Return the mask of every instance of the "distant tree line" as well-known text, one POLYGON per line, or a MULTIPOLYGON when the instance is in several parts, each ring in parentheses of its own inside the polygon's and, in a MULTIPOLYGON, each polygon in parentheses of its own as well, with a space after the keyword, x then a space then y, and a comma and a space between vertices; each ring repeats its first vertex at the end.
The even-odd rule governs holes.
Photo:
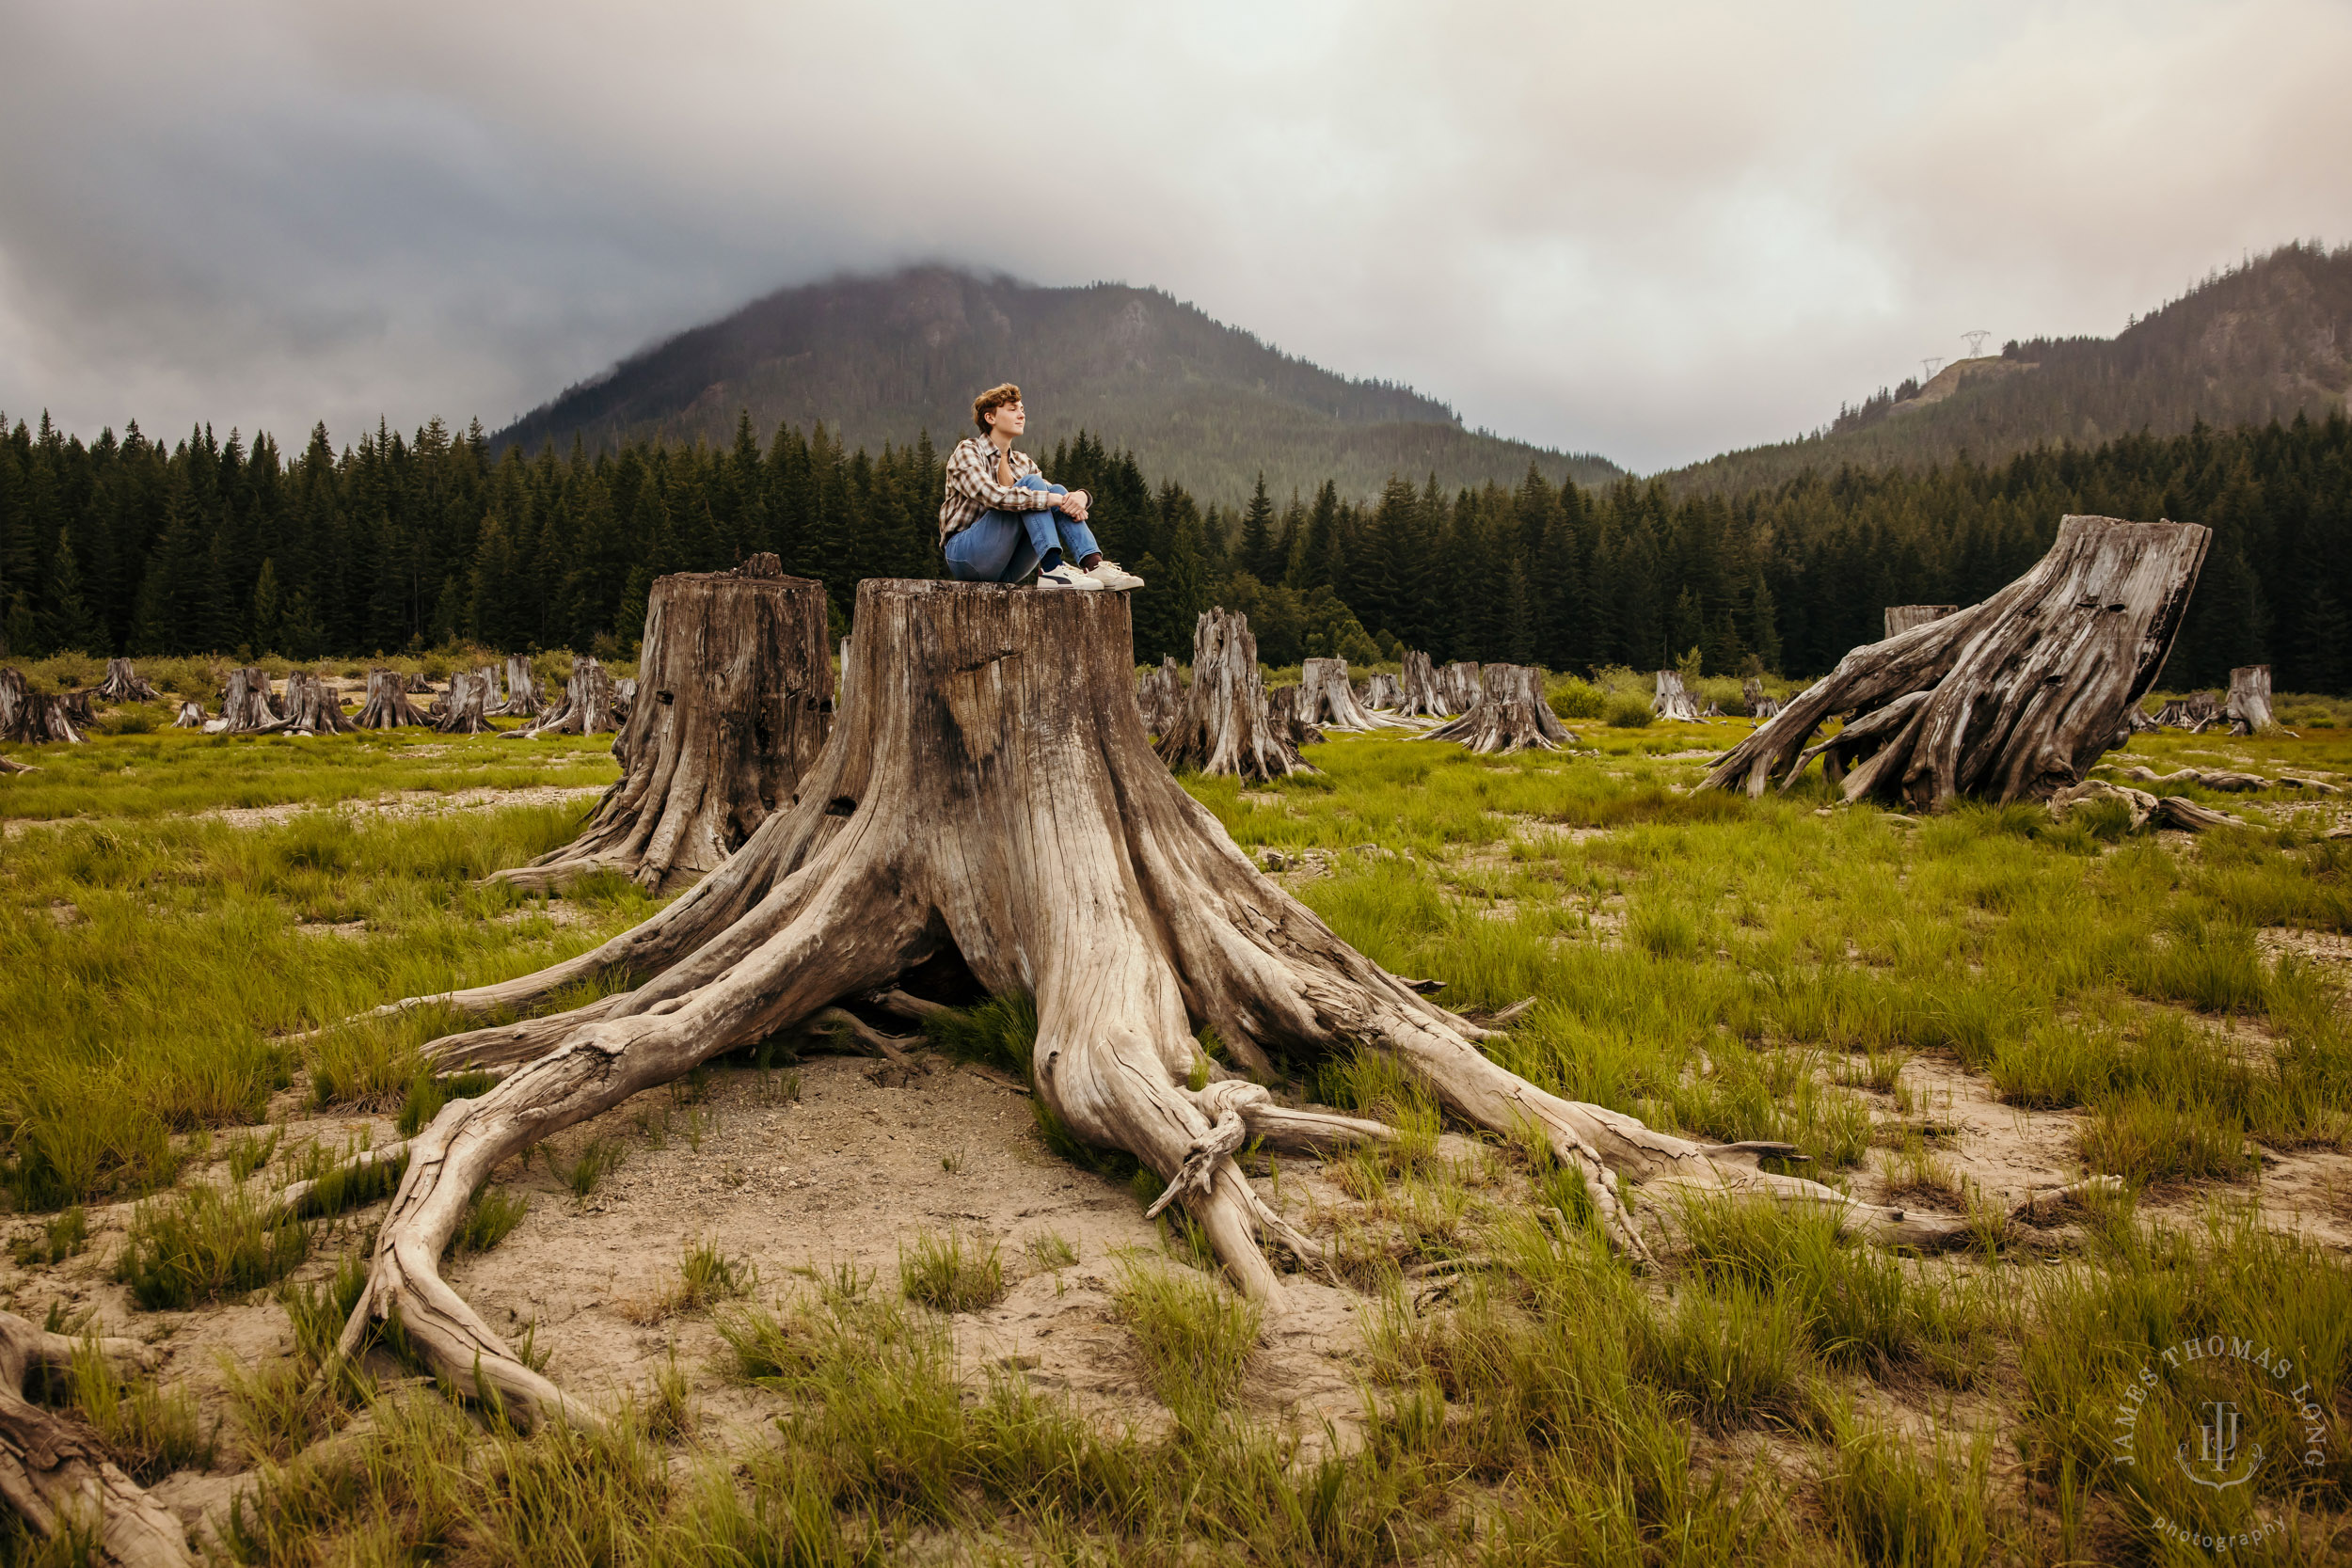
MULTIPOLYGON (((2233 663, 2271 662, 2280 689, 2352 690, 2352 430, 2340 413, 2324 420, 2032 451, 1996 465, 1809 474, 1755 494, 1676 499, 1661 482, 1556 486, 1533 470, 1520 484, 1454 491, 1393 479, 1375 501, 1351 502, 1328 481, 1312 493, 1210 507, 1083 433, 1041 455, 1051 476, 1095 493, 1094 523, 1113 554, 1151 580, 1134 601, 1137 659, 1188 655, 1195 614, 1214 603, 1247 610, 1269 664, 1331 652, 1360 659, 1411 645, 1442 658, 1657 668, 1697 649, 1708 673, 1824 672, 1852 645, 1877 640, 1886 604, 1977 601, 2042 555, 2067 512, 2200 521, 2217 532, 2168 681, 2217 685, 2233 663)), ((377 431, 338 451, 321 426, 298 454, 199 429, 167 448, 132 428, 86 443, 43 420, 0 435, 0 653, 277 652, 301 658, 413 649, 465 638, 501 648, 625 649, 637 638, 651 581, 669 571, 720 569, 761 549, 828 585, 842 627, 863 577, 934 577, 942 459, 928 438, 873 454, 786 424, 763 444, 746 418, 728 445, 634 443, 608 452, 509 450, 495 460, 482 430, 377 431)))

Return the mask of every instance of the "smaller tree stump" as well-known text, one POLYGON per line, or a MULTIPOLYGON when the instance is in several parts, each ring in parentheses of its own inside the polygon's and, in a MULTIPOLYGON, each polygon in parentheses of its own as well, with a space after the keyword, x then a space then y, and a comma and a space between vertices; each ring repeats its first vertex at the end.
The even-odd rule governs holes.
POLYGON ((1543 695, 1541 673, 1529 667, 1490 663, 1482 670, 1482 698, 1468 713, 1426 734, 1420 738, 1459 742, 1476 754, 1500 754, 1526 749, 1555 750, 1577 740, 1551 712, 1543 695))
POLYGON ((1742 682, 1742 701, 1750 717, 1767 720, 1776 715, 1781 707, 1778 701, 1767 694, 1758 677, 1749 676, 1742 682))
POLYGON ((1886 607, 1883 611, 1883 634, 1885 638, 1892 638, 1919 626, 1926 625, 1956 613, 1960 607, 1953 605, 1911 605, 1886 607))
POLYGON ((340 700, 320 675, 299 670, 289 673, 285 696, 286 726, 291 733, 314 736, 355 732, 358 726, 342 713, 340 700))
POLYGON ((1269 717, 1279 734, 1295 748, 1326 742, 1327 737, 1320 728, 1301 716, 1305 708, 1303 686, 1292 685, 1269 689, 1266 695, 1269 717))
POLYGON ((2230 684, 2222 710, 2233 735, 2251 735, 2275 726, 2277 722, 2272 709, 2270 667, 2265 664, 2233 669, 2230 673, 2230 684))
POLYGON ((108 660, 105 677, 92 691, 95 696, 110 704, 156 701, 162 700, 162 694, 149 682, 137 674, 130 659, 116 657, 108 660))
POLYGON ((1167 734, 1184 705, 1184 689, 1180 672, 1172 655, 1165 655, 1160 667, 1143 673, 1137 679, 1137 707, 1147 732, 1154 736, 1167 734))
POLYGON ((81 743, 85 738, 75 719, 72 705, 66 697, 30 692, 21 673, 13 669, 0 669, 0 739, 28 744, 81 743))
MULTIPOLYGON (((1232 775, 1257 783, 1313 770, 1298 755, 1297 726, 1286 711, 1278 718, 1263 688, 1255 641, 1243 614, 1216 608, 1197 617, 1191 688, 1177 694, 1177 708, 1159 734, 1158 753, 1172 770, 1189 767, 1209 775, 1232 775)), ((1173 674, 1172 658, 1162 669, 1173 674)))
POLYGON ((651 586, 640 657, 642 692, 612 749, 625 769, 573 843, 498 877, 535 891, 560 886, 589 870, 617 869, 655 895, 689 887, 718 867, 771 815, 794 804, 801 779, 824 746, 834 711, 828 603, 823 584, 772 571, 664 575, 651 586))
POLYGON ((1701 716, 1694 699, 1687 689, 1677 672, 1661 670, 1655 673, 1655 689, 1651 710, 1654 715, 1669 721, 1696 721, 1701 716))
POLYGON ((1403 689, 1398 677, 1385 673, 1375 673, 1366 677, 1359 699, 1365 709, 1398 715, 1404 704, 1403 689))
POLYGON ((203 728, 205 721, 204 711, 199 704, 192 700, 183 700, 172 726, 176 728, 203 728))
POLYGON ((285 727, 287 721, 274 705, 269 676, 258 667, 247 667, 232 670, 222 696, 221 732, 232 734, 274 734, 285 727))
POLYGON ((1343 658, 1309 658, 1304 661, 1298 697, 1299 716, 1304 721, 1329 730, 1359 733, 1398 726, 1396 721, 1368 712, 1358 703, 1343 658))
POLYGON ((536 717, 545 706, 544 689, 528 655, 509 655, 505 661, 506 698, 496 711, 501 716, 526 718, 536 717))
POLYGON ((617 696, 612 678, 600 663, 593 657, 582 656, 575 659, 562 700, 542 715, 536 724, 507 733, 509 738, 526 738, 553 734, 588 735, 617 732, 620 722, 615 711, 617 696))
POLYGON ((437 733, 472 735, 497 732, 487 715, 489 685, 475 674, 460 673, 453 675, 445 711, 434 726, 437 733))
POLYGON ((2185 729, 2200 735, 2220 720, 2220 709, 2213 694, 2201 691, 2168 701, 2159 710, 2153 721, 2155 726, 2185 729))
POLYGON ((1396 711, 1400 718, 1440 718, 1449 716, 1438 675, 1428 654, 1409 649, 1402 655, 1403 671, 1400 682, 1400 698, 1396 711))
POLYGON ((407 700, 408 678, 400 672, 383 668, 370 670, 366 678, 366 698, 354 727, 362 730, 380 730, 409 726, 424 726, 427 721, 407 700))
POLYGON ((1482 694, 1481 665, 1471 661, 1455 661, 1446 666, 1438 676, 1444 715, 1453 716, 1465 715, 1476 706, 1482 694))

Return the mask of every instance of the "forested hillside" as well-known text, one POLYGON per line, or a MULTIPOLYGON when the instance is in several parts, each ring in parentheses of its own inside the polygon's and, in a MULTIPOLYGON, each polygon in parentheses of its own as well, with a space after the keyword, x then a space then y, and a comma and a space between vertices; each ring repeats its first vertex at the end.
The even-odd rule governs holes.
MULTIPOLYGON (((1394 480, 1368 505, 1327 481, 1295 503, 1262 493, 1241 507, 1204 505, 1184 486, 1083 434, 1047 455, 1049 469, 1098 493, 1095 521, 1111 552, 1151 579, 1135 600, 1137 658, 1188 653, 1195 612, 1213 602, 1248 610, 1268 663, 1335 649, 1359 658, 1397 639, 1444 658, 1504 658, 1568 670, 1616 661, 1649 668, 1696 646, 1711 673, 1750 666, 1813 674, 1879 632, 1884 604, 1978 600, 2039 557, 2068 511, 2204 522, 2217 534, 2167 679, 2214 685, 2233 663, 2271 661, 2280 689, 2352 691, 2352 425, 2330 419, 2026 453, 2000 464, 1810 476, 1738 499, 1676 496, 1663 482, 1556 486, 1540 475, 1471 488, 1394 480)), ((469 637, 499 647, 614 648, 636 636, 652 578, 771 548, 796 573, 823 578, 845 615, 861 577, 934 575, 941 457, 930 445, 848 451, 825 431, 782 427, 764 444, 744 420, 720 447, 632 442, 612 452, 494 451, 482 431, 375 432, 339 451, 321 428, 299 453, 199 431, 167 448, 132 430, 87 443, 43 422, 0 437, 0 621, 9 654, 274 650, 296 657, 356 656, 469 637)))
POLYGON ((970 432, 970 402, 980 389, 1009 379, 1025 388, 1034 438, 1047 445, 1085 428, 1156 473, 1180 473, 1201 499, 1241 502, 1262 471, 1275 496, 1310 492, 1328 478, 1350 499, 1369 499, 1391 473, 1437 474, 1446 488, 1516 480, 1532 463, 1549 479, 1598 483, 1616 476, 1614 465, 1463 429, 1451 408, 1398 385, 1348 379, 1282 353, 1157 291, 1109 284, 1053 289, 932 266, 787 289, 627 359, 603 377, 572 388, 493 437, 494 447, 586 444, 592 452, 647 436, 724 443, 742 410, 759 430, 823 422, 850 446, 911 445, 926 434, 945 447, 970 432))
POLYGON ((1999 354, 1947 367, 1924 388, 1914 378, 1848 407, 1820 434, 1787 443, 1730 452, 1666 476, 1678 493, 1741 493, 1788 481, 1806 469, 1921 467, 1968 455, 1989 462, 2043 445, 2090 446, 2129 434, 2183 435, 2198 423, 2229 429, 2341 410, 2352 383, 2352 249, 2292 244, 2201 284, 2112 338, 2012 341, 1999 354))

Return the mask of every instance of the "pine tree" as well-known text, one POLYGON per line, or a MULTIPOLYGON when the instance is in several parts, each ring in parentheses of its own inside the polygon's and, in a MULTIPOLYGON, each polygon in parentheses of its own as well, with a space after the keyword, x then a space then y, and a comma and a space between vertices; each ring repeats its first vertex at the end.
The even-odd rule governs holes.
POLYGON ((1276 544, 1273 531, 1274 512, 1266 488, 1264 475, 1260 471, 1252 496, 1243 517, 1238 547, 1239 566, 1263 581, 1273 581, 1279 577, 1280 564, 1276 558, 1276 544))

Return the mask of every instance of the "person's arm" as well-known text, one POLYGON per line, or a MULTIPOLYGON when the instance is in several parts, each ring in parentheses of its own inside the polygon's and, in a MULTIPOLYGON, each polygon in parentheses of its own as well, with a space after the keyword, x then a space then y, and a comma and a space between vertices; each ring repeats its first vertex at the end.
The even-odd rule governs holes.
POLYGON ((998 455, 992 443, 983 441, 960 446, 950 463, 947 483, 948 488, 976 500, 983 507, 1008 511, 1045 510, 1060 503, 1060 499, 1050 492, 1000 483, 997 477, 998 455))

